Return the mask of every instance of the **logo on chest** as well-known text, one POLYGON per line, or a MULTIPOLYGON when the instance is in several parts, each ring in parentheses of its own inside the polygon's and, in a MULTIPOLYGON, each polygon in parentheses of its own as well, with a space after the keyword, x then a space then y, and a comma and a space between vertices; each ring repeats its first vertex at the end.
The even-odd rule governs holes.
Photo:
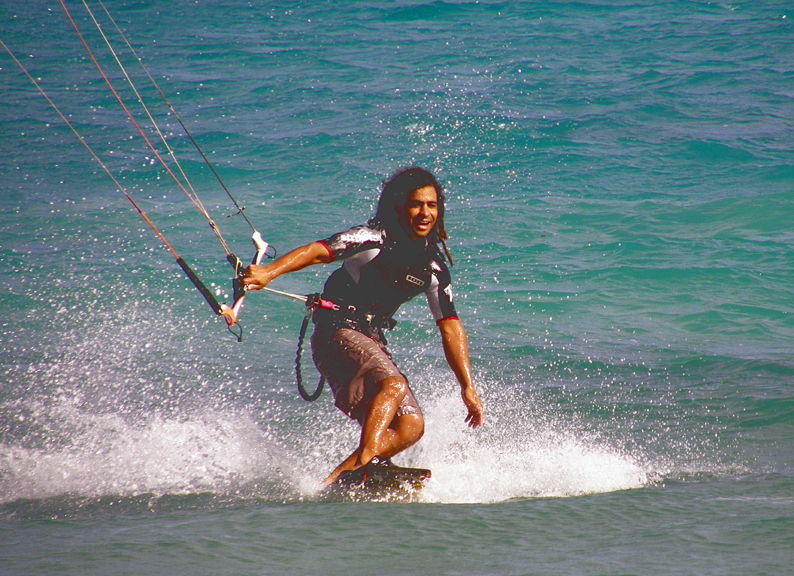
POLYGON ((422 280, 416 277, 409 274, 410 275, 406 275, 405 279, 409 282, 417 286, 421 287, 425 285, 425 281, 422 280))

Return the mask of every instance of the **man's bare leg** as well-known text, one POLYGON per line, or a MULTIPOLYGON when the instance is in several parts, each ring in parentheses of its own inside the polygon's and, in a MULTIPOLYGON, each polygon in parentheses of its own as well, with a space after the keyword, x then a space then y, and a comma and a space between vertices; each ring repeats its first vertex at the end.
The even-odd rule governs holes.
POLYGON ((407 414, 395 418, 395 414, 407 391, 407 385, 403 379, 395 377, 383 380, 380 384, 380 390, 371 401, 369 410, 364 423, 358 448, 339 465, 325 481, 325 485, 332 483, 341 472, 357 468, 367 463, 375 456, 389 458, 416 443, 424 434, 424 421, 420 414, 407 414), (394 428, 389 427, 393 420, 395 424, 394 428))
MULTIPOLYGON (((424 424, 423 417, 418 414, 408 414, 395 418, 396 429, 388 429, 387 434, 387 442, 384 442, 383 451, 375 455, 385 458, 390 458, 416 443, 422 436, 424 432, 424 424)), ((361 449, 359 447, 340 464, 324 482, 326 484, 332 483, 343 471, 355 469, 367 462, 360 458, 361 449)))

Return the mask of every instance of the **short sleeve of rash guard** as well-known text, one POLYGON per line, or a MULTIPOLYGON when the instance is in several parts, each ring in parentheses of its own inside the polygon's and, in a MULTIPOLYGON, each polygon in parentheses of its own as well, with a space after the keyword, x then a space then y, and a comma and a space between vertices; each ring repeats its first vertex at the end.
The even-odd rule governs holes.
POLYGON ((320 241, 326 248, 334 261, 338 261, 347 259, 365 250, 382 247, 384 239, 384 232, 364 226, 357 226, 346 231, 335 234, 328 238, 320 241))
POLYGON ((434 261, 432 264, 433 272, 433 277, 430 288, 426 293, 427 300, 433 316, 437 323, 442 320, 458 318, 454 303, 451 282, 451 276, 447 267, 434 261))

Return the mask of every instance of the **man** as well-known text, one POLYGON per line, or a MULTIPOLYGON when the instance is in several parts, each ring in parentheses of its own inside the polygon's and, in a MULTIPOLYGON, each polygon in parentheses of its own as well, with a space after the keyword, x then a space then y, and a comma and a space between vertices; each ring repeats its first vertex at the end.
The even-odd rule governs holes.
POLYGON ((466 334, 457 316, 452 298, 451 281, 439 244, 452 264, 445 244, 444 199, 441 186, 431 172, 415 167, 400 171, 385 183, 376 214, 367 224, 293 250, 265 266, 250 265, 242 282, 247 290, 261 290, 278 276, 313 265, 341 260, 343 265, 331 275, 325 285, 322 298, 335 304, 336 310, 318 309, 314 315, 315 330, 312 339, 313 358, 318 369, 326 378, 334 394, 336 406, 361 424, 362 431, 358 448, 338 466, 324 482, 330 485, 342 471, 355 469, 370 462, 374 458, 387 459, 416 443, 424 434, 424 419, 406 378, 395 365, 386 347, 383 329, 394 326, 393 315, 402 304, 424 292, 440 332, 447 361, 460 383, 462 398, 468 412, 465 420, 472 429, 483 423, 483 407, 474 387, 470 367, 466 334))

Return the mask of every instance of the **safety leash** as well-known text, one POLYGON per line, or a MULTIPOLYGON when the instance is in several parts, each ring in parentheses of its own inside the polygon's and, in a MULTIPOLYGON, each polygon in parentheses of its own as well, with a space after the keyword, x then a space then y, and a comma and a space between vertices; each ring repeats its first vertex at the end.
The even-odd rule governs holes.
POLYGON ((314 393, 309 394, 303 384, 301 369, 301 361, 303 344, 309 323, 315 309, 313 302, 315 299, 319 299, 319 295, 314 294, 306 299, 307 310, 300 329, 296 358, 296 378, 299 393, 304 400, 308 402, 312 402, 318 399, 322 392, 326 381, 325 377, 323 374, 314 393))
POLYGON ((303 385, 301 366, 303 344, 309 323, 315 310, 319 308, 330 310, 339 310, 339 306, 329 301, 322 299, 318 293, 302 296, 265 287, 263 290, 268 292, 304 302, 307 308, 300 331, 299 336, 296 358, 296 378, 298 390, 301 397, 308 402, 312 402, 318 399, 322 392, 326 381, 325 377, 322 375, 320 381, 314 393, 310 394, 303 385))

